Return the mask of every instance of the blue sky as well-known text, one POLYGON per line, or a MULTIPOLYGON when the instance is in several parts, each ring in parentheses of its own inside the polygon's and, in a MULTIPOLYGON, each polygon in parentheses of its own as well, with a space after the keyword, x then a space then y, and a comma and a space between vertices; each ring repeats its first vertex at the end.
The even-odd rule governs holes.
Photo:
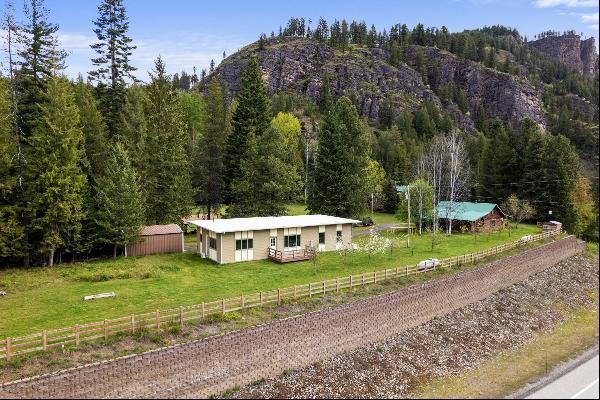
MULTIPOLYGON (((587 37, 595 36, 598 44, 598 0, 432 0, 406 1, 344 0, 262 1, 124 0, 130 21, 130 34, 138 48, 133 54, 132 64, 138 68, 137 77, 147 81, 147 73, 158 53, 164 58, 171 73, 184 69, 190 72, 195 64, 199 70, 207 67, 212 57, 218 64, 224 51, 229 55, 245 45, 257 39, 261 32, 268 34, 273 30, 277 33, 279 25, 284 25, 290 16, 312 18, 314 26, 320 15, 331 21, 336 18, 364 20, 369 24, 374 23, 378 30, 396 23, 405 23, 411 28, 420 21, 427 26, 447 26, 452 32, 486 25, 501 24, 517 28, 522 34, 532 38, 534 34, 550 29, 561 31, 573 29, 587 37)), ((95 41, 92 22, 96 17, 99 0, 45 0, 52 21, 60 25, 60 39, 64 48, 69 52, 67 75, 72 76, 89 71, 92 67, 89 60, 92 55, 89 45, 95 41)), ((12 0, 18 10, 22 9, 22 0, 12 0)))

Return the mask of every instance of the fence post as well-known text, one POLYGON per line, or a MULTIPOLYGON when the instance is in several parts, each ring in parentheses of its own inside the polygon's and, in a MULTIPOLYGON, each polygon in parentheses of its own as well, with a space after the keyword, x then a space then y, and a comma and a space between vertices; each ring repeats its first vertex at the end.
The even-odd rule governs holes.
POLYGON ((397 278, 399 275, 399 267, 396 267, 395 272, 395 277, 397 278))
POLYGON ((181 305, 179 308, 180 329, 183 329, 184 322, 183 313, 183 308, 181 305))
POLYGON ((309 297, 312 297, 312 285, 313 284, 309 283, 308 292, 309 290, 309 297))
POLYGON ((11 339, 12 338, 8 337, 6 339, 6 358, 9 359, 11 358, 11 339))
POLYGON ((325 280, 323 280, 322 285, 323 295, 325 295, 326 291, 326 287, 325 280))
POLYGON ((259 294, 260 298, 260 304, 262 307, 263 303, 263 293, 262 290, 259 294))
POLYGON ((80 329, 79 325, 76 325, 75 328, 75 346, 78 347, 79 347, 80 341, 80 329))
POLYGON ((222 314, 225 314, 225 299, 222 299, 221 303, 222 307, 222 314))
POLYGON ((352 288, 353 284, 353 279, 351 278, 353 278, 351 274, 350 276, 350 280, 349 284, 350 286, 348 287, 352 288))
POLYGON ((339 283, 339 278, 336 278, 336 293, 339 293, 340 288, 339 283))
POLYGON ((204 301, 201 305, 202 318, 205 318, 205 304, 204 301))
POLYGON ((374 271, 373 274, 373 283, 376 283, 376 271, 374 271))
POLYGON ((277 302, 279 306, 281 303, 281 299, 280 288, 278 288, 277 291, 277 302))
POLYGON ((406 272, 405 276, 408 276, 408 265, 406 265, 405 269, 406 267, 406 272))
POLYGON ((131 316, 131 333, 134 334, 135 332, 135 314, 132 313, 131 316))
POLYGON ((294 293, 293 291, 294 299, 298 298, 297 297, 297 287, 298 286, 294 285, 294 293))
POLYGON ((108 338, 108 320, 105 319, 104 322, 104 339, 107 340, 108 338))
POLYGON ((385 269, 384 278, 384 280, 387 280, 388 276, 388 271, 389 270, 385 269))
POLYGON ((365 274, 364 272, 361 276, 361 285, 363 285, 364 287, 365 281, 365 274))
POLYGON ((48 331, 44 330, 42 336, 42 342, 43 350, 46 351, 47 349, 47 332, 48 331))
POLYGON ((159 329, 160 327, 160 311, 158 310, 156 310, 156 316, 155 314, 156 324, 156 328, 159 329))
POLYGON ((243 310, 245 306, 244 299, 244 295, 242 294, 240 298, 241 310, 243 310))

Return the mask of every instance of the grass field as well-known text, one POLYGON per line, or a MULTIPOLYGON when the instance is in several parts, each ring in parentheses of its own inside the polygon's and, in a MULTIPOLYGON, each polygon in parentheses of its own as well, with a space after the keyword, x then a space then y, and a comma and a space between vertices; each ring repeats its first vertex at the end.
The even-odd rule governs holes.
POLYGON ((595 345, 598 340, 598 291, 592 295, 597 306, 593 309, 583 308, 573 312, 567 320, 560 324, 551 332, 539 334, 533 341, 515 352, 502 352, 492 357, 477 368, 459 376, 442 379, 435 379, 418 391, 418 398, 503 398, 523 387, 526 383, 535 381, 546 373, 546 362, 549 369, 585 350, 595 345))
MULTIPOLYGON (((472 252, 516 239, 523 235, 538 232, 537 226, 521 225, 510 238, 507 231, 480 235, 476 238, 467 234, 456 234, 446 238, 432 251, 429 236, 414 237, 412 249, 395 247, 392 252, 376 255, 369 261, 368 256, 360 252, 351 253, 344 264, 340 254, 333 252, 319 254, 316 270, 309 261, 281 265, 267 260, 220 265, 192 253, 166 254, 102 260, 88 262, 27 269, 11 269, 0 271, 0 289, 9 293, 0 299, 0 337, 22 335, 47 329, 123 316, 132 313, 192 304, 267 290, 342 276, 412 264, 429 257, 441 258, 472 252), (117 297, 92 301, 83 301, 83 295, 114 291, 117 297)), ((387 235, 395 239, 397 246, 401 245, 402 236, 387 235)), ((355 238, 358 243, 367 238, 355 238)))

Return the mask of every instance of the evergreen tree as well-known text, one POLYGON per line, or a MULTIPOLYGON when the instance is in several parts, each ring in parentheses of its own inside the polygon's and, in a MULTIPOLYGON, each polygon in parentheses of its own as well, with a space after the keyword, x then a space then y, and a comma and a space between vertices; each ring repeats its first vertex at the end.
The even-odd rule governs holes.
POLYGON ((383 207, 386 212, 391 213, 395 213, 397 209, 400 202, 400 198, 397 191, 395 182, 391 179, 387 178, 383 190, 383 207))
POLYGON ((106 125, 96 103, 96 99, 93 95, 91 87, 85 84, 80 75, 74 88, 75 99, 78 107, 82 129, 85 139, 85 149, 87 161, 89 162, 86 169, 86 173, 92 177, 97 177, 102 170, 107 154, 108 140, 106 130, 106 125))
POLYGON ((84 148, 84 136, 80 126, 79 114, 69 82, 63 78, 54 78, 48 81, 47 103, 41 106, 42 120, 36 126, 29 140, 32 149, 27 165, 30 184, 28 190, 30 225, 31 229, 40 235, 39 252, 48 255, 49 265, 53 265, 56 250, 77 239, 81 228, 83 197, 85 186, 85 176, 80 166, 81 160, 85 157, 84 148))
POLYGON ((435 123, 431 117, 426 105, 422 105, 417 112, 414 121, 414 128, 418 136, 424 139, 431 139, 436 135, 437 131, 435 123))
POLYGON ((19 220, 20 208, 17 204, 16 199, 16 194, 19 189, 18 184, 18 177, 16 171, 17 166, 15 156, 16 152, 15 145, 12 135, 12 117, 10 96, 9 89, 9 83, 5 78, 0 78, 0 115, 4 116, 0 121, 0 257, 21 256, 24 246, 24 230, 22 225, 19 220))
POLYGON ((91 80, 98 83, 97 89, 110 136, 121 139, 121 128, 120 124, 125 103, 126 78, 135 80, 133 73, 136 69, 129 62, 130 53, 137 47, 132 45, 132 39, 127 35, 129 24, 124 5, 122 0, 103 0, 98 8, 99 16, 94 22, 95 27, 94 32, 97 37, 98 42, 90 46, 99 55, 91 61, 97 69, 88 73, 91 80))
POLYGON ((213 210, 223 202, 223 153, 227 132, 225 103, 221 87, 214 76, 209 85, 206 100, 206 119, 202 137, 197 143, 194 150, 193 177, 192 181, 195 192, 195 202, 206 207, 207 213, 210 219, 213 210))
POLYGON ((491 138, 485 145, 482 157, 481 174, 481 186, 482 192, 490 202, 501 203, 514 191, 516 182, 520 173, 516 171, 516 154, 510 137, 506 131, 503 123, 500 119, 496 118, 493 120, 490 134, 491 138))
POLYGON ((19 89, 19 116, 22 133, 26 136, 30 136, 34 127, 41 117, 40 105, 47 101, 45 94, 48 80, 58 71, 62 69, 66 53, 58 48, 57 33, 59 26, 48 21, 49 11, 44 7, 43 0, 26 0, 25 5, 25 14, 27 22, 23 27, 19 40, 21 44, 18 79, 19 89))
POLYGON ((187 139, 187 149, 189 157, 192 157, 193 150, 200 137, 203 127, 206 112, 205 107, 206 107, 202 96, 197 92, 185 92, 180 95, 180 99, 183 109, 184 121, 187 139))
POLYGON ((154 69, 150 76, 151 80, 148 86, 148 113, 147 119, 148 129, 144 152, 145 158, 141 174, 145 185, 146 205, 146 223, 151 224, 179 223, 189 212, 191 204, 191 184, 190 163, 186 150, 186 140, 184 128, 182 110, 177 93, 172 86, 163 61, 160 57, 156 60, 154 69))
POLYGON ((101 231, 100 242, 113 245, 113 257, 116 257, 118 247, 124 247, 135 241, 144 222, 145 214, 141 184, 139 176, 131 164, 126 150, 123 144, 117 142, 113 147, 110 155, 107 160, 103 175, 96 179, 95 186, 97 209, 95 216, 95 222, 101 231))
POLYGON ((476 119, 476 127, 479 131, 484 133, 487 134, 488 132, 488 123, 487 114, 482 104, 480 104, 478 108, 476 119))
POLYGON ((333 98, 331 94, 331 89, 329 75, 326 71, 323 75, 323 79, 320 92, 320 99, 319 101, 321 112, 325 113, 333 107, 333 98))
POLYGON ((255 137, 259 137, 269 128, 270 120, 270 106, 257 58, 252 57, 243 75, 241 87, 237 97, 237 106, 232 117, 232 130, 227 138, 224 156, 224 198, 227 204, 241 199, 235 199, 232 193, 232 184, 241 178, 240 163, 243 158, 247 148, 247 139, 250 132, 254 133, 255 137))
POLYGON ((124 111, 121 116, 121 141, 125 146, 130 161, 137 171, 141 172, 145 157, 145 144, 148 130, 147 115, 149 104, 147 91, 142 85, 134 84, 126 90, 124 111))
POLYGON ((367 188, 362 176, 368 165, 369 159, 368 155, 369 147, 368 137, 356 110, 351 101, 346 97, 341 97, 337 102, 333 111, 326 114, 321 124, 315 164, 313 193, 309 199, 308 207, 311 212, 343 216, 359 217, 366 209, 367 188))

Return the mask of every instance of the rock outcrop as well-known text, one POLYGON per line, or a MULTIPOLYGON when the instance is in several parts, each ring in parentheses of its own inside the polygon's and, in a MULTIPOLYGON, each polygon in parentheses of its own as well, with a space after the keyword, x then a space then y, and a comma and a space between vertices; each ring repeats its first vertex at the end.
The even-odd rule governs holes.
POLYGON ((527 43, 532 47, 536 49, 543 54, 555 60, 562 62, 569 68, 578 71, 584 75, 593 77, 598 76, 598 56, 594 37, 584 40, 578 35, 570 34, 559 36, 550 36, 534 41, 527 43))
MULTIPOLYGON (((242 72, 252 54, 257 55, 265 78, 269 95, 284 91, 292 91, 306 96, 315 101, 319 100, 321 87, 325 73, 329 76, 332 93, 336 95, 347 95, 355 98, 361 116, 375 120, 385 99, 391 102, 395 115, 405 108, 413 111, 426 101, 433 102, 453 114, 461 129, 470 133, 475 132, 473 117, 480 104, 484 106, 490 118, 499 117, 517 127, 523 119, 529 118, 536 122, 542 129, 546 129, 546 123, 541 104, 541 93, 523 79, 491 69, 470 61, 461 60, 450 53, 431 48, 425 48, 425 57, 427 64, 440 63, 441 83, 454 82, 466 89, 471 111, 464 115, 455 104, 442 101, 423 81, 419 73, 411 65, 403 64, 396 67, 389 63, 389 53, 382 49, 355 49, 344 52, 308 39, 283 37, 267 39, 262 49, 255 43, 247 46, 223 61, 215 71, 218 78, 227 85, 229 96, 233 96, 239 90, 242 72)), ((407 55, 409 64, 413 64, 415 48, 408 48, 407 55)))

